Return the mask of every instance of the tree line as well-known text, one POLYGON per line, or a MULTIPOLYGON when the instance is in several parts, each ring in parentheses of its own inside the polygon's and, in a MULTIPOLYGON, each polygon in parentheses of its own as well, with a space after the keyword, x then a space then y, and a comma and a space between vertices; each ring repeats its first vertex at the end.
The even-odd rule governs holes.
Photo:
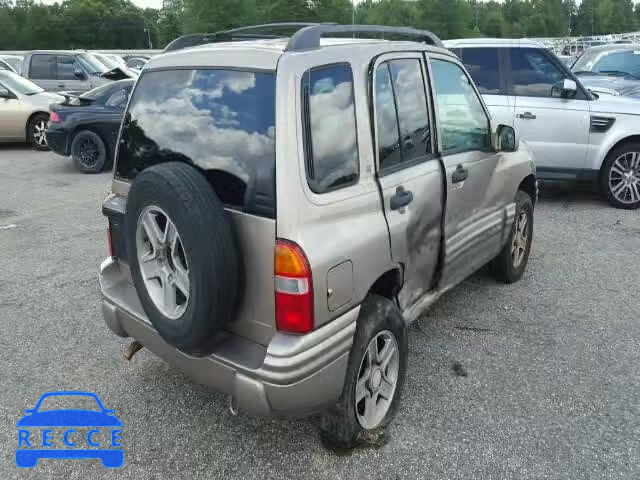
POLYGON ((555 37, 607 34, 640 30, 640 4, 634 5, 632 0, 572 0, 511 0, 482 2, 477 0, 360 0, 354 9, 350 0, 164 0, 162 9, 140 9, 128 0, 65 0, 48 6, 32 0, 0 0, 0 50, 23 50, 45 48, 130 49, 161 48, 176 37, 185 33, 212 32, 248 25, 284 21, 329 22, 398 25, 429 29, 445 39, 475 36, 502 37, 555 37))

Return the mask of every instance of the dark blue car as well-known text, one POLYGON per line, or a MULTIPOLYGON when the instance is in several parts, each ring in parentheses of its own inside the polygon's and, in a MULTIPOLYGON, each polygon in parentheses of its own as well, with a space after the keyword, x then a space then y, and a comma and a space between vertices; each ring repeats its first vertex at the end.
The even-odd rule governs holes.
POLYGON ((120 440, 122 423, 115 415, 113 410, 105 408, 96 394, 90 392, 74 391, 48 392, 42 395, 34 408, 25 410, 26 415, 17 422, 18 432, 18 446, 15 453, 15 459, 17 466, 25 468, 35 467, 39 458, 62 459, 76 459, 99 458, 105 467, 116 468, 123 464, 124 455, 120 440), (43 401, 51 397, 89 397, 96 401, 97 409, 57 409, 40 411, 43 401), (85 435, 81 435, 75 428, 89 429, 85 435), (99 442, 98 437, 105 437, 106 432, 108 441, 99 442), (56 448, 63 445, 54 445, 54 441, 63 444, 66 448, 56 448), (98 448, 82 448, 85 439, 88 447, 98 448), (54 428, 60 435, 54 439, 54 428))
POLYGON ((84 173, 97 173, 111 168, 118 132, 127 102, 135 80, 125 79, 98 87, 77 97, 67 95, 65 102, 50 106, 49 122, 45 134, 48 147, 55 153, 65 156, 71 156, 77 169, 84 173))

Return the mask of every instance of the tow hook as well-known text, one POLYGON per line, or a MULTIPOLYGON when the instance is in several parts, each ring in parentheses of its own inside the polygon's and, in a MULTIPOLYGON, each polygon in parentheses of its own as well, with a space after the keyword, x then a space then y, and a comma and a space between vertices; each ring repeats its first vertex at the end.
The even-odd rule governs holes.
POLYGON ((135 354, 140 350, 144 347, 143 346, 140 342, 136 341, 132 341, 126 348, 124 352, 124 358, 128 361, 130 361, 135 354))

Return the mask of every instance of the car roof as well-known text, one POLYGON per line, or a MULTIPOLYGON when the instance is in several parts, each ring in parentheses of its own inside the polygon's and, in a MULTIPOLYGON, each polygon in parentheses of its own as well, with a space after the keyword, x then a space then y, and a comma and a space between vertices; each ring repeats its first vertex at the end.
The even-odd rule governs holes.
POLYGON ((494 48, 510 46, 508 47, 531 48, 546 48, 541 42, 529 39, 515 39, 493 38, 471 38, 467 39, 463 39, 447 40, 443 42, 447 48, 478 47, 496 47, 494 48))
MULTIPOLYGON (((297 54, 301 51, 287 51, 288 37, 270 39, 259 39, 225 42, 209 43, 179 50, 172 51, 152 57, 145 66, 145 70, 160 68, 184 66, 237 66, 241 65, 250 68, 275 70, 279 59, 282 55, 297 54)), ((424 43, 412 41, 397 41, 367 38, 329 38, 320 39, 320 48, 311 51, 321 52, 323 47, 335 47, 348 49, 355 45, 361 46, 366 45, 376 46, 378 50, 382 47, 390 51, 405 50, 409 47, 444 54, 451 55, 448 50, 424 43)))
POLYGON ((87 51, 85 50, 33 50, 26 53, 29 54, 72 54, 87 53, 87 51))

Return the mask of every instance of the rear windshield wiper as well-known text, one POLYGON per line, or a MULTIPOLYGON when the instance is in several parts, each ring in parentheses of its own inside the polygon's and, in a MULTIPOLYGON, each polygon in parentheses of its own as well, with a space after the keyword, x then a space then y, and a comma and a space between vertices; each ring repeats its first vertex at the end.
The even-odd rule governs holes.
POLYGON ((580 74, 587 75, 598 75, 602 72, 586 71, 574 71, 571 73, 574 73, 576 75, 582 75, 580 74))

